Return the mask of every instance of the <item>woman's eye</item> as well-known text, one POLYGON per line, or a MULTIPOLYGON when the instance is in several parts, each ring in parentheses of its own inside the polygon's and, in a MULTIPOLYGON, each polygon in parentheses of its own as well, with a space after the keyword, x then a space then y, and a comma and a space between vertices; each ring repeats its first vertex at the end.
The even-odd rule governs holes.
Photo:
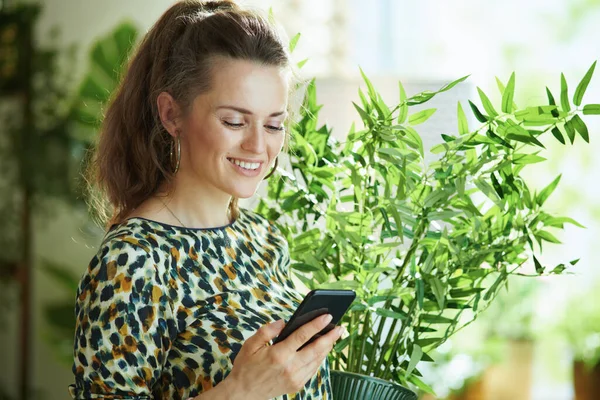
POLYGON ((227 121, 223 121, 224 124, 231 127, 236 128, 240 128, 244 126, 244 124, 242 123, 232 123, 227 121))
POLYGON ((279 127, 267 125, 266 128, 270 130, 279 131, 283 131, 284 129, 284 127, 283 126, 279 126, 279 127))

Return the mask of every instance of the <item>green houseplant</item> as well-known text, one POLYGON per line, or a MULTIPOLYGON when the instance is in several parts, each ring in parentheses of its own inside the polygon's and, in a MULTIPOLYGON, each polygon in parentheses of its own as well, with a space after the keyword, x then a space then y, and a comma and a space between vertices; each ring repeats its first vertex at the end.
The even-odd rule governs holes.
POLYGON ((550 230, 563 228, 566 223, 579 224, 571 218, 551 215, 543 205, 559 183, 559 176, 540 191, 531 190, 521 174, 526 165, 543 162, 544 140, 558 140, 561 144, 573 143, 577 136, 589 142, 589 133, 580 115, 600 114, 600 104, 582 105, 582 99, 595 67, 595 62, 578 85, 571 99, 565 76, 561 75, 561 91, 557 101, 547 88, 548 104, 520 109, 514 102, 515 74, 505 84, 497 80, 502 99, 500 106, 495 107, 484 92, 478 89, 483 110, 470 100, 470 108, 481 125, 474 129, 469 128, 464 110, 458 103, 458 130, 456 134, 441 134, 441 142, 430 150, 439 158, 425 166, 422 139, 414 127, 434 114, 435 108, 412 112, 412 107, 425 103, 439 93, 449 90, 467 78, 463 77, 434 92, 424 92, 408 97, 399 83, 399 102, 390 108, 361 70, 368 91, 359 90, 361 104, 354 104, 364 128, 352 126, 344 144, 336 142, 329 127, 317 125, 318 109, 314 80, 308 86, 299 121, 291 124, 293 139, 287 171, 281 168, 281 179, 268 183, 268 196, 260 201, 257 210, 277 223, 289 242, 293 273, 309 288, 348 288, 357 291, 357 299, 343 321, 351 335, 338 343, 331 357, 334 375, 350 372, 429 390, 416 367, 419 361, 433 361, 428 354, 455 332, 471 322, 490 304, 511 275, 534 276, 563 273, 568 263, 550 267, 541 265, 534 254, 540 252, 544 242, 559 243, 550 230))
MULTIPOLYGON (((77 204, 75 185, 79 161, 74 155, 80 153, 85 144, 73 137, 70 130, 69 93, 72 75, 74 47, 64 48, 56 40, 60 32, 56 29, 49 31, 46 44, 37 43, 34 35, 41 9, 40 4, 30 3, 0 6, 0 216, 3 226, 0 236, 0 304, 0 331, 6 326, 6 315, 16 310, 18 329, 17 358, 20 362, 17 383, 19 399, 35 397, 39 389, 29 385, 32 351, 31 339, 36 332, 32 329, 33 285, 35 258, 36 224, 54 215, 53 206, 59 201, 73 206, 77 204)), ((0 388, 0 398, 8 398, 4 388, 0 388)))

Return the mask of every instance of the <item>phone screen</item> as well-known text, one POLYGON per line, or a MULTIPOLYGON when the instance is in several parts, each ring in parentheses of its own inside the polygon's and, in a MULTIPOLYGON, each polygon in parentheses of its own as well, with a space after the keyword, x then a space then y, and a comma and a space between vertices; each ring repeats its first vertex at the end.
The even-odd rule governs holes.
POLYGON ((299 348, 298 351, 333 329, 341 319, 348 309, 356 297, 356 293, 352 290, 316 289, 308 293, 285 326, 279 336, 273 340, 273 345, 284 340, 299 327, 312 320, 324 314, 330 313, 333 317, 330 323, 299 348))

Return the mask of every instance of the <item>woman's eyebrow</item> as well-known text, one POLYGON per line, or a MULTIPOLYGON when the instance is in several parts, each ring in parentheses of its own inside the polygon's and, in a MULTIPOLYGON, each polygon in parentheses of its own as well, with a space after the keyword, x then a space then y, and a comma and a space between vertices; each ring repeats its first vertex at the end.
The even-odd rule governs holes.
MULTIPOLYGON (((254 114, 250 111, 246 109, 234 106, 224 105, 222 106, 217 107, 217 110, 224 109, 229 109, 248 115, 252 115, 254 114)), ((269 117, 276 117, 285 114, 285 111, 278 111, 280 112, 275 112, 269 115, 269 117)))

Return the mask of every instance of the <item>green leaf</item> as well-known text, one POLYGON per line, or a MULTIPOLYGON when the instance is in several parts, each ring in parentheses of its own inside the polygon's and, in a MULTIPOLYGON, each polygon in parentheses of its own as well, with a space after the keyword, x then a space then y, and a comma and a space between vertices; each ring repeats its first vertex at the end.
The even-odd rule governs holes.
POLYGON ((289 49, 290 53, 294 51, 299 39, 300 39, 301 33, 297 33, 290 41, 289 45, 289 49))
POLYGON ((408 120, 411 125, 416 125, 420 124, 424 122, 428 119, 435 113, 436 109, 434 108, 429 108, 431 109, 427 109, 423 110, 411 115, 408 120))
POLYGON ((544 267, 543 267, 535 256, 533 256, 533 258, 535 266, 536 273, 540 274, 539 275, 543 274, 544 270, 544 267))
POLYGON ((465 114, 460 102, 458 102, 457 110, 458 118, 458 130, 461 135, 464 135, 469 133, 469 131, 468 122, 465 114))
POLYGON ((561 73, 561 106, 563 110, 563 111, 568 112, 571 110, 569 101, 568 92, 568 85, 566 81, 565 77, 563 73, 561 73))
POLYGON ((398 124, 403 124, 406 120, 408 113, 408 105, 406 102, 407 96, 404 88, 401 82, 399 81, 400 104, 398 120, 398 124))
POLYGON ((546 159, 540 156, 531 154, 527 155, 521 154, 515 154, 513 159, 513 163, 519 165, 532 164, 542 162, 546 160, 546 159))
POLYGON ((383 317, 387 317, 395 319, 404 320, 406 319, 406 315, 401 314, 384 308, 378 308, 375 310, 377 314, 383 316, 383 317))
POLYGON ((421 316, 421 320, 428 323, 435 324, 447 324, 452 323, 455 321, 454 320, 440 315, 432 314, 422 314, 421 316))
POLYGON ((563 272, 566 268, 564 264, 560 263, 562 264, 557 265, 551 272, 553 274, 559 274, 563 272))
POLYGON ((549 197, 553 192, 557 186, 561 178, 561 175, 560 175, 552 181, 548 186, 543 189, 537 197, 537 201, 536 201, 538 205, 542 206, 549 197))
POLYGON ((302 60, 296 64, 299 69, 301 69, 306 63, 309 59, 307 57, 306 59, 302 60))
POLYGON ((462 82, 467 79, 470 75, 466 75, 466 76, 460 78, 446 85, 439 90, 438 93, 441 92, 448 91, 459 83, 462 82))
POLYGON ((589 105, 585 105, 583 109, 583 114, 586 115, 600 115, 600 104, 587 104, 589 105))
POLYGON ((435 296, 438 303, 438 305, 441 310, 444 309, 445 301, 445 287, 442 283, 437 277, 430 278, 430 282, 434 296, 435 296))
POLYGON ((352 102, 352 103, 359 114, 365 125, 365 126, 372 127, 374 124, 373 118, 364 110, 359 106, 356 103, 352 102))
POLYGON ((548 99, 550 105, 556 105, 556 103, 554 97, 548 87, 546 87, 546 91, 548 99))
POLYGON ((565 223, 568 223, 576 226, 581 228, 585 228, 586 227, 575 220, 569 217, 551 217, 544 221, 544 225, 549 226, 558 227, 562 228, 565 223))
POLYGON ((469 100, 470 101, 468 101, 473 112, 478 121, 484 123, 488 122, 488 117, 482 114, 475 104, 469 100))
POLYGON ((428 385, 421 380, 416 376, 415 375, 411 375, 408 379, 411 383, 413 383, 416 387, 424 392, 429 394, 435 397, 435 393, 433 389, 428 385))
POLYGON ((376 92, 372 83, 361 68, 359 68, 362 77, 367 86, 369 96, 374 100, 376 100, 377 99, 376 92))
POLYGON ((449 293, 452 298, 459 298, 470 297, 484 290, 484 288, 478 288, 472 287, 474 288, 463 288, 451 289, 449 293))
POLYGON ((513 72, 505 89, 502 98, 502 111, 506 113, 512 113, 512 106, 515 88, 515 73, 513 72))
POLYGON ((417 364, 421 359, 423 352, 420 346, 416 344, 413 344, 413 348, 411 356, 410 355, 410 360, 406 373, 407 376, 411 374, 415 368, 417 364))
POLYGON ((492 103, 491 102, 485 93, 478 87, 477 88, 478 92, 482 102, 484 109, 488 114, 489 116, 493 118, 497 116, 498 116, 498 114, 495 110, 492 103))
POLYGON ((324 289, 357 289, 361 287, 360 283, 356 281, 342 280, 341 281, 329 282, 322 283, 319 287, 323 288, 324 289))
POLYGON ((490 300, 500 285, 501 284, 506 281, 507 272, 503 271, 502 271, 492 285, 486 292, 483 298, 486 301, 490 300))
POLYGON ((421 137, 416 130, 410 127, 405 127, 404 131, 405 131, 407 140, 409 141, 407 143, 412 147, 418 150, 422 158, 424 155, 423 143, 421 137))
POLYGON ((574 143, 575 137, 575 130, 574 125, 571 118, 571 120, 566 121, 564 125, 564 128, 571 143, 572 144, 574 143))
POLYGON ((507 139, 519 141, 519 142, 529 144, 533 144, 543 148, 546 148, 531 132, 520 126, 515 124, 511 124, 506 129, 506 133, 507 131, 506 137, 507 139))
POLYGON ((573 98, 573 102, 575 106, 580 106, 584 95, 593 74, 596 64, 595 60, 594 62, 585 75, 577 87, 573 98))
POLYGON ((578 132, 585 142, 589 143, 589 135, 587 126, 578 114, 575 114, 572 119, 573 125, 576 131, 578 132))
POLYGON ((559 244, 561 243, 555 236, 550 233, 546 231, 541 230, 537 232, 536 231, 534 235, 539 238, 549 242, 559 244))
POLYGON ((565 144, 565 140, 560 131, 558 128, 559 127, 553 127, 551 131, 553 135, 560 143, 564 145, 565 144))

